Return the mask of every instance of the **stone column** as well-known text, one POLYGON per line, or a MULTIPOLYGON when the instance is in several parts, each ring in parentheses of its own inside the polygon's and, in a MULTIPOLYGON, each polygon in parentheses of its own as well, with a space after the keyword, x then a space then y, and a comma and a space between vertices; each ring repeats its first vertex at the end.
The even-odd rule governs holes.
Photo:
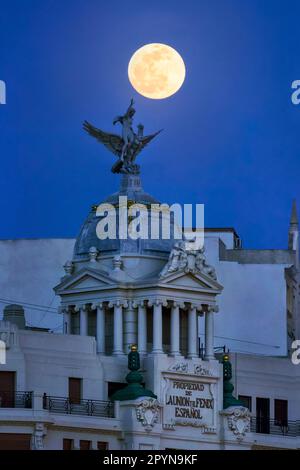
POLYGON ((171 308, 171 321, 170 330, 171 338, 170 353, 172 356, 176 356, 180 355, 180 312, 178 303, 174 302, 171 308))
POLYGON ((122 308, 123 310, 122 304, 119 300, 115 303, 110 303, 109 306, 113 306, 114 308, 114 318, 113 322, 114 326, 113 339, 113 355, 122 355, 124 354, 123 349, 123 313, 122 308))
MULTIPOLYGON (((162 340, 162 311, 163 301, 161 300, 156 300, 153 305, 153 351, 152 349, 153 354, 159 354, 163 353, 162 340)), ((153 304, 148 304, 151 305, 153 304)))
POLYGON ((216 306, 207 306, 205 309, 205 355, 204 359, 206 360, 210 360, 215 358, 214 353, 214 311, 218 311, 216 306))
POLYGON ((141 355, 145 355, 147 352, 147 311, 143 301, 142 302, 138 304, 138 350, 141 355))
POLYGON ((95 306, 96 310, 96 335, 97 353, 100 354, 105 354, 105 307, 103 303, 101 303, 95 306))
POLYGON ((130 345, 138 343, 137 342, 137 318, 136 305, 131 301, 129 301, 124 313, 124 348, 125 354, 129 353, 130 347, 130 345))
POLYGON ((197 315, 197 311, 195 306, 191 305, 188 311, 188 358, 194 358, 198 357, 197 351, 198 341, 198 334, 197 315))
POLYGON ((88 313, 87 308, 84 304, 84 306, 80 306, 80 335, 83 336, 87 336, 88 332, 88 313))
POLYGON ((71 334, 71 312, 69 307, 67 307, 63 312, 63 333, 68 335, 71 334))

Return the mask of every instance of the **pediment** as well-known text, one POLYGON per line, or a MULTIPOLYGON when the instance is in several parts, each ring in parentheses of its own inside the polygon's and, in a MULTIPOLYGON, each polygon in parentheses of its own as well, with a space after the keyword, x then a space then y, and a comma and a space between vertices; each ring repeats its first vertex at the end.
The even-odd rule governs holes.
POLYGON ((89 269, 85 269, 80 271, 74 275, 68 276, 57 286, 54 289, 57 294, 60 294, 68 292, 72 293, 86 291, 95 290, 103 288, 110 286, 116 282, 108 276, 105 272, 97 271, 89 269))
POLYGON ((173 288, 193 290, 208 291, 219 293, 224 289, 217 281, 213 279, 209 276, 202 273, 189 272, 183 271, 179 271, 181 272, 172 273, 160 279, 160 285, 168 286, 173 288))

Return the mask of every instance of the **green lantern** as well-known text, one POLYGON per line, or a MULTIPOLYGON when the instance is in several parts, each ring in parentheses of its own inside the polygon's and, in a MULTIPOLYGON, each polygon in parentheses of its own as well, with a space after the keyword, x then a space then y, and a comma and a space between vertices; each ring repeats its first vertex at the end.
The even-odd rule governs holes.
POLYGON ((236 399, 233 395, 234 387, 232 383, 230 382, 232 378, 232 367, 229 356, 228 354, 224 354, 223 357, 222 361, 223 365, 223 408, 225 409, 231 406, 243 406, 243 403, 239 400, 236 399))
POLYGON ((133 344, 130 351, 128 355, 128 369, 131 371, 127 374, 126 379, 128 385, 124 388, 115 392, 111 398, 113 401, 117 400, 121 401, 130 400, 134 400, 140 397, 148 397, 157 398, 157 396, 151 391, 144 388, 142 384, 143 382, 143 375, 139 372, 140 366, 140 357, 137 349, 137 345, 133 344))

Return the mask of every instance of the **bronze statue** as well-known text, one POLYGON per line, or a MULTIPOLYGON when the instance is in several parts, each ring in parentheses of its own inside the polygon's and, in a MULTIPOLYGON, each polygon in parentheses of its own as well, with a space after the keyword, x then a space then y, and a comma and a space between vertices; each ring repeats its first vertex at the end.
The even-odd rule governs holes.
POLYGON ((122 137, 115 134, 105 132, 95 127, 87 121, 84 121, 83 128, 92 136, 102 143, 113 153, 118 157, 118 161, 113 165, 111 171, 114 173, 139 174, 140 167, 135 162, 136 157, 147 144, 157 135, 162 131, 159 131, 153 134, 147 136, 143 136, 143 125, 138 125, 138 133, 135 133, 132 127, 133 117, 135 113, 135 109, 133 107, 133 101, 132 98, 130 104, 125 114, 114 119, 113 124, 120 123, 122 126, 122 137))

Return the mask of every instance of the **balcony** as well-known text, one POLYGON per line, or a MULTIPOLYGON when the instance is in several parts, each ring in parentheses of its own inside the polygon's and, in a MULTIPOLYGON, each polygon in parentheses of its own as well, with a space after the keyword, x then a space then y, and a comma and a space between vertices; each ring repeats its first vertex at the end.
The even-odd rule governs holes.
POLYGON ((33 392, 29 391, 20 391, 16 392, 12 391, 0 391, 0 408, 14 408, 31 409, 32 407, 32 400, 33 392))
POLYGON ((272 435, 292 437, 296 437, 300 436, 300 420, 295 421, 279 420, 251 417, 251 432, 259 434, 268 434, 272 435))
POLYGON ((110 401, 90 400, 81 400, 77 403, 72 403, 69 398, 44 395, 43 400, 43 406, 44 410, 47 410, 52 413, 67 414, 90 416, 106 418, 115 418, 114 403, 110 401))

